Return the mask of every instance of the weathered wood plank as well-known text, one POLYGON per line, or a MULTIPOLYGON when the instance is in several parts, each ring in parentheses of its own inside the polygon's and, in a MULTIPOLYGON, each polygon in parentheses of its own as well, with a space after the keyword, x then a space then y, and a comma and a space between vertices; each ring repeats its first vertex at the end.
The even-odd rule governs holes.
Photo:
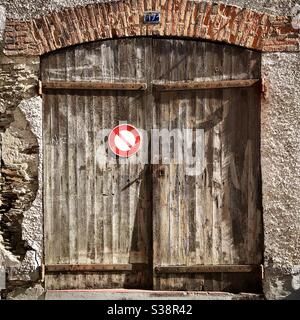
POLYGON ((49 105, 51 102, 51 97, 48 95, 43 96, 44 111, 43 114, 43 145, 44 163, 43 178, 45 182, 43 193, 43 197, 44 209, 47 212, 51 212, 51 214, 44 214, 44 225, 49 227, 45 228, 44 237, 45 244, 44 248, 45 252, 45 260, 47 263, 51 263, 52 254, 51 253, 51 239, 52 235, 50 226, 52 222, 52 201, 50 200, 53 196, 52 191, 52 183, 51 176, 52 168, 51 145, 51 109, 49 105))
MULTIPOLYGON (((59 130, 57 138, 57 148, 60 154, 59 159, 55 165, 57 165, 61 176, 60 178, 59 191, 59 205, 61 229, 60 228, 61 246, 61 263, 70 263, 69 230, 69 202, 68 204, 69 194, 68 184, 69 176, 69 163, 67 162, 69 149, 68 150, 68 146, 68 97, 60 92, 55 96, 57 97, 58 113, 56 114, 59 124, 59 130)), ((57 68, 63 68, 65 63, 66 58, 65 54, 57 59, 57 68)))

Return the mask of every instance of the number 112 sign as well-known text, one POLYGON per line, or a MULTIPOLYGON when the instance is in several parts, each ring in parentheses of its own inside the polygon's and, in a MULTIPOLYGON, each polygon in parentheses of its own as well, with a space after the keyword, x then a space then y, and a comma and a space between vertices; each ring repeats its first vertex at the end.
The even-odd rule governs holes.
POLYGON ((159 24, 160 22, 160 12, 156 11, 148 11, 144 13, 144 23, 147 24, 159 24))

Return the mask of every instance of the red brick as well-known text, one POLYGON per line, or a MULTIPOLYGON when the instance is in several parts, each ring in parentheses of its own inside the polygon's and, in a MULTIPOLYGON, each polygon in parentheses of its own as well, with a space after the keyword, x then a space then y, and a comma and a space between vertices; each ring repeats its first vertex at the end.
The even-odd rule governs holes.
POLYGON ((145 9, 144 4, 144 0, 137 0, 136 6, 139 17, 141 17, 140 22, 139 20, 140 35, 145 35, 147 34, 147 30, 146 26, 141 22, 143 21, 142 19, 145 9))
POLYGON ((206 30, 203 26, 203 22, 206 16, 207 10, 209 10, 210 6, 206 3, 197 3, 196 15, 195 22, 195 29, 194 36, 197 38, 201 37, 205 34, 205 30, 206 30))
POLYGON ((206 27, 208 25, 211 18, 211 16, 210 18, 212 8, 212 4, 208 3, 207 4, 204 16, 203 23, 206 27))
POLYGON ((153 10, 155 11, 160 9, 160 2, 162 1, 158 0, 153 0, 152 9, 153 10))
POLYGON ((226 4, 222 3, 219 4, 218 13, 221 15, 225 14, 226 6, 227 8, 226 4))
POLYGON ((172 0, 168 0, 166 8, 166 22, 167 24, 172 22, 173 6, 173 2, 172 0))
POLYGON ((95 6, 91 5, 89 5, 85 8, 87 8, 88 16, 92 27, 95 28, 97 27, 96 19, 94 9, 95 11, 95 6))
POLYGON ((186 15, 186 11, 188 0, 182 0, 180 5, 179 12, 179 23, 184 23, 185 21, 186 15))
POLYGON ((81 28, 80 22, 78 18, 78 11, 74 9, 70 9, 71 17, 73 22, 73 26, 76 33, 78 40, 79 38, 79 43, 82 43, 84 41, 84 37, 82 33, 81 28))
POLYGON ((190 16, 190 21, 187 21, 186 28, 187 32, 186 36, 193 37, 194 37, 195 33, 195 22, 198 14, 199 6, 193 2, 192 5, 190 16))
POLYGON ((194 3, 190 1, 188 1, 186 5, 185 14, 185 16, 183 21, 184 25, 183 34, 181 35, 186 36, 188 36, 188 29, 190 25, 191 15, 193 11, 193 7, 192 6, 194 3))
POLYGON ((7 20, 4 38, 4 49, 7 55, 14 55, 18 52, 22 55, 38 55, 55 50, 62 47, 108 38, 128 36, 152 35, 181 36, 219 41, 264 51, 284 51, 288 50, 295 51, 299 50, 299 31, 292 28, 290 17, 280 16, 275 16, 254 12, 248 9, 242 9, 222 3, 218 5, 205 2, 196 2, 188 0, 123 0, 118 2, 95 4, 91 4, 84 7, 68 8, 41 18, 28 21, 7 20), (144 25, 143 20, 144 10, 159 10, 161 14, 161 25, 144 25))

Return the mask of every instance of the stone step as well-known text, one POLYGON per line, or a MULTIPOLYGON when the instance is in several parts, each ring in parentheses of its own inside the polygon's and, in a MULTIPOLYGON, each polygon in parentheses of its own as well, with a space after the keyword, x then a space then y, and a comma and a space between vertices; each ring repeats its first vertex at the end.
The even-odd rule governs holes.
POLYGON ((185 292, 181 291, 161 291, 139 290, 115 289, 114 290, 108 289, 104 289, 100 290, 47 290, 45 296, 45 300, 264 300, 263 295, 246 293, 234 294, 223 292, 203 292, 189 291, 185 292))

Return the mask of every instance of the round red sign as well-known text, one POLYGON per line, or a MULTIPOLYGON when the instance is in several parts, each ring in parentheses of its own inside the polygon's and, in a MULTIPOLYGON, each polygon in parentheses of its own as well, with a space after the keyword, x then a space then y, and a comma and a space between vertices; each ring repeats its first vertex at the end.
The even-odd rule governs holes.
POLYGON ((118 156, 128 158, 138 152, 141 146, 141 137, 138 131, 134 126, 128 124, 124 124, 116 127, 112 130, 109 136, 108 140, 109 146, 112 152, 118 156))

